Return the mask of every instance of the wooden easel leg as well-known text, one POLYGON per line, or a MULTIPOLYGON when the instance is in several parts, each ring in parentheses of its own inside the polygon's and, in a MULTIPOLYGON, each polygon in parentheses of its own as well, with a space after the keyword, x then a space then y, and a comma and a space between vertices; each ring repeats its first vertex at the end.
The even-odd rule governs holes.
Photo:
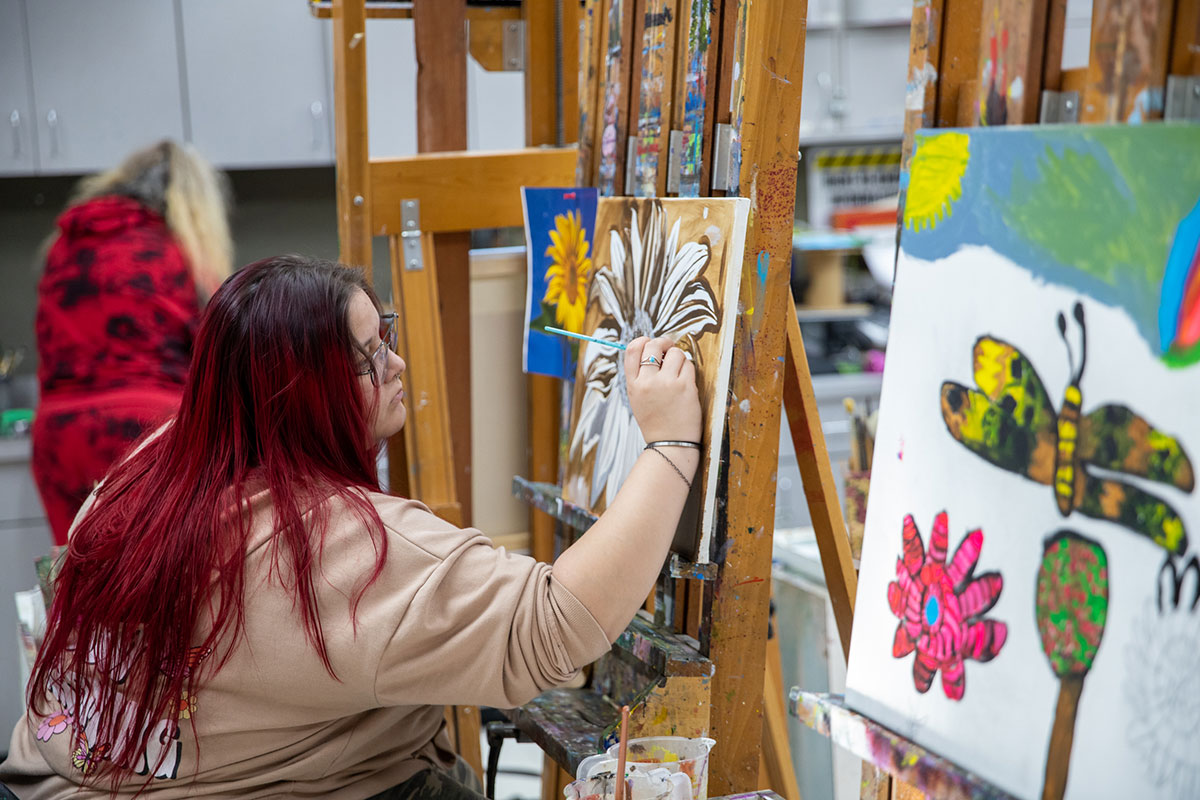
POLYGON ((563 770, 550 756, 544 756, 542 779, 541 800, 563 800, 563 792, 567 785, 574 780, 574 776, 563 770))
POLYGON ((760 788, 769 788, 788 800, 802 800, 790 751, 784 695, 781 658, 778 639, 774 637, 767 640, 766 667, 764 680, 763 743, 760 774, 760 788))
POLYGON ((484 778, 480 740, 481 736, 481 720, 480 709, 475 706, 445 706, 445 717, 449 735, 456 752, 471 768, 483 784, 484 778))

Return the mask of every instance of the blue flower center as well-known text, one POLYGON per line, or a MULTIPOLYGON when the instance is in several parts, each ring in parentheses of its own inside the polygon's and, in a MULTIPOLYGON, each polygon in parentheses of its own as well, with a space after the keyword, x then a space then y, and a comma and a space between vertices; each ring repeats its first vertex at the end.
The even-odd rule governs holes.
POLYGON ((936 597, 932 595, 928 597, 925 607, 925 618, 927 625, 932 626, 937 622, 940 616, 940 605, 936 597))

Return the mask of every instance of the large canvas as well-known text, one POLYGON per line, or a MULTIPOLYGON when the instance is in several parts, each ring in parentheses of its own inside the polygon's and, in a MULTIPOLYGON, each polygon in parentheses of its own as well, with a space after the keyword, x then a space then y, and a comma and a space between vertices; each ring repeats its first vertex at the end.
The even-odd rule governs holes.
POLYGON ((524 372, 568 379, 574 378, 578 346, 576 341, 545 330, 549 326, 578 333, 582 327, 592 269, 592 244, 598 195, 596 188, 541 188, 521 187, 525 227, 528 285, 523 350, 524 372))
MULTIPOLYGON (((628 198, 600 199, 597 212, 595 268, 584 325, 584 333, 608 341, 626 343, 640 336, 671 336, 694 358, 704 421, 702 459, 673 550, 701 564, 709 561, 708 545, 715 505, 718 453, 723 433, 749 200, 738 198, 640 200, 628 198)), ((563 496, 567 501, 597 513, 602 512, 622 484, 646 444, 630 410, 626 393, 622 351, 586 342, 581 347, 573 397, 567 462, 563 496)))
POLYGON ((858 710, 1019 797, 1041 798, 1045 775, 1067 765, 1066 797, 1184 798, 1200 796, 1200 561, 1200 497, 1193 477, 1200 453, 1200 347, 1200 126, 1157 126, 1004 128, 919 134, 910 173, 848 673, 848 702, 858 710))

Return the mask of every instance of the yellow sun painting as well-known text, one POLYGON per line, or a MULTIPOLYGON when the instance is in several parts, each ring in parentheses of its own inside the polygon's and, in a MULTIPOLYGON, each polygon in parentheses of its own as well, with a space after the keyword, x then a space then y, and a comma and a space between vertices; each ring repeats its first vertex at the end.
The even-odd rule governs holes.
POLYGON ((546 272, 547 289, 543 302, 555 308, 555 318, 559 327, 576 333, 582 330, 587 301, 587 291, 592 265, 587 237, 579 210, 574 210, 555 216, 555 229, 549 233, 552 244, 546 249, 545 254, 552 262, 546 272))
POLYGON ((930 136, 918 136, 918 145, 911 159, 909 185, 904 201, 904 225, 911 230, 931 229, 944 217, 950 215, 953 204, 962 194, 961 182, 969 161, 968 136, 962 133, 949 132, 930 136))

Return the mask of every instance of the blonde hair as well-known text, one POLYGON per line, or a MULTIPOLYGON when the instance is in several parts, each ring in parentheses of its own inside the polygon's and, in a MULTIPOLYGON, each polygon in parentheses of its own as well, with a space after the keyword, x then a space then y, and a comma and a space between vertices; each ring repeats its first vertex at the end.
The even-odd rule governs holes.
POLYGON ((81 179, 70 202, 74 205, 104 195, 121 195, 130 197, 162 215, 185 255, 202 302, 206 301, 232 272, 232 243, 228 220, 230 198, 226 176, 216 169, 191 146, 165 140, 130 155, 114 169, 81 179))

